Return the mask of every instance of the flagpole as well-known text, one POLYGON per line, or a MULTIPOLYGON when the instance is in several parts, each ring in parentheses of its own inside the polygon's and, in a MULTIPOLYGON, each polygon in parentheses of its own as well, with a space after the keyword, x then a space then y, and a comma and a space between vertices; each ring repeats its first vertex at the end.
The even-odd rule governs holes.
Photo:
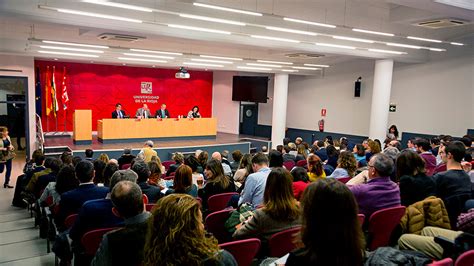
POLYGON ((64 112, 64 133, 68 132, 67 131, 66 122, 67 124, 67 109, 65 109, 64 112))

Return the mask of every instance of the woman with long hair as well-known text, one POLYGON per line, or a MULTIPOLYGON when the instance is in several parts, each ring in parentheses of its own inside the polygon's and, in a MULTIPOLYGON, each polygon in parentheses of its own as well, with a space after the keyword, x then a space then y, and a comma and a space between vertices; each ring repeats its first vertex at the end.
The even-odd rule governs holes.
POLYGON ((364 244, 364 238, 358 218, 358 206, 352 193, 346 185, 334 179, 323 179, 309 185, 305 191, 302 202, 302 223, 301 238, 303 246, 305 247, 291 253, 285 265, 320 265, 343 266, 359 266, 363 264, 364 244))
POLYGON ((319 179, 327 177, 324 170, 322 160, 318 156, 314 154, 310 154, 307 159, 308 171, 308 176, 310 181, 313 182, 319 179))
POLYGON ((204 179, 203 175, 197 171, 200 166, 200 164, 198 160, 195 155, 190 155, 185 158, 184 164, 190 167, 192 171, 192 183, 196 185, 196 186, 201 185, 203 185, 204 179))
POLYGON ((206 168, 207 161, 209 160, 209 153, 207 151, 203 151, 200 153, 199 154, 197 158, 203 170, 205 169, 203 168, 206 168))
POLYGON ((165 173, 165 169, 166 170, 164 166, 163 166, 160 158, 157 154, 156 156, 152 156, 151 159, 151 161, 153 161, 157 163, 161 170, 161 173, 165 173))
POLYGON ((426 175, 425 162, 418 153, 408 150, 403 150, 398 156, 396 160, 396 166, 397 178, 399 182, 401 205, 408 206, 414 203, 422 200, 429 196, 435 195, 436 191, 435 181, 431 177, 426 175))
POLYGON ((206 165, 204 173, 207 178, 207 183, 203 187, 199 189, 198 194, 202 201, 204 209, 208 208, 207 207, 207 201, 210 196, 222 193, 231 192, 235 192, 235 187, 234 183, 230 179, 230 178, 224 175, 224 171, 221 162, 215 159, 211 159, 206 165))
POLYGON ((101 160, 96 160, 93 162, 95 174, 93 180, 95 185, 103 186, 105 185, 105 181, 103 176, 104 170, 106 166, 106 163, 101 160))
POLYGON ((396 126, 397 125, 391 125, 388 130, 387 137, 392 140, 395 139, 395 140, 398 139, 399 135, 399 132, 396 126))
POLYGON ((271 168, 278 167, 282 167, 283 165, 283 161, 284 161, 282 153, 278 152, 280 151, 274 150, 272 149, 269 153, 268 155, 269 159, 269 167, 271 168))
POLYGON ((76 188, 79 186, 79 181, 75 175, 75 170, 73 166, 69 165, 64 165, 59 171, 56 178, 56 182, 49 182, 42 194, 39 201, 42 206, 46 206, 48 196, 52 196, 52 205, 58 204, 60 200, 60 195, 66 192, 76 188))
POLYGON ((366 161, 369 162, 371 157, 376 154, 381 152, 381 145, 376 142, 377 141, 371 140, 369 138, 367 145, 368 145, 368 149, 366 151, 366 161))
POLYGON ((328 178, 354 177, 355 174, 357 169, 357 162, 354 156, 351 152, 347 151, 342 151, 339 156, 337 168, 334 171, 328 178))
POLYGON ((295 161, 297 162, 301 160, 306 160, 307 156, 307 152, 306 152, 307 150, 305 145, 301 144, 297 146, 297 152, 296 159, 295 161))
POLYGON ((229 252, 219 249, 217 240, 213 237, 207 235, 202 222, 203 218, 198 201, 194 198, 185 194, 173 194, 160 199, 152 210, 152 216, 149 222, 149 228, 144 250, 144 258, 143 265, 162 265, 166 266, 183 265, 237 265, 235 260, 229 252))
POLYGON ((166 186, 166 182, 161 177, 164 173, 163 169, 158 162, 152 159, 151 161, 147 163, 149 169, 151 173, 149 177, 148 182, 151 186, 152 185, 160 187, 160 189, 164 189, 166 186))
POLYGON ((365 162, 365 164, 367 163, 366 160, 365 148, 364 147, 362 144, 356 144, 353 149, 353 152, 354 156, 358 163, 362 162, 361 161, 365 162))
POLYGON ((7 127, 0 127, 0 138, 1 136, 0 145, 0 173, 3 173, 4 169, 6 168, 5 178, 3 186, 5 188, 13 188, 13 186, 9 185, 12 169, 12 162, 15 156, 14 149, 13 144, 12 146, 11 140, 8 134, 9 132, 7 127))
MULTIPOLYGON (((111 162, 107 163, 103 171, 103 175, 104 185, 108 187, 109 187, 110 183, 110 180, 114 173, 119 170, 119 165, 115 163, 111 162)), ((112 189, 111 187, 110 189, 112 189)))
POLYGON ((198 193, 198 188, 192 181, 192 168, 186 165, 181 165, 176 171, 174 179, 173 188, 166 191, 166 195, 177 193, 187 194, 193 196, 193 197, 197 197, 198 193))
POLYGON ((97 160, 104 162, 106 165, 109 161, 109 156, 107 154, 103 153, 101 153, 98 158, 97 160))
POLYGON ((296 200, 300 201, 301 198, 304 191, 309 184, 308 175, 308 174, 305 168, 301 167, 295 167, 291 170, 291 174, 293 179, 293 193, 296 200))
POLYGON ((267 178, 264 194, 263 207, 256 210, 254 216, 247 222, 242 225, 239 229, 234 232, 233 237, 238 239, 254 237, 260 238, 265 245, 271 236, 276 233, 299 225, 300 210, 297 202, 293 194, 292 181, 292 177, 288 170, 280 167, 272 170, 267 178))

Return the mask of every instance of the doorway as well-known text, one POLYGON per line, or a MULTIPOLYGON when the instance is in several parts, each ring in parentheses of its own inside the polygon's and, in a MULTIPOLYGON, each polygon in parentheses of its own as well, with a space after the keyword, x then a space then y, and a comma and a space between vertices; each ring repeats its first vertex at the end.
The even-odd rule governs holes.
POLYGON ((241 103, 240 108, 240 131, 239 129, 240 134, 252 136, 256 136, 256 132, 255 131, 257 127, 258 123, 258 105, 257 103, 245 104, 241 103))
POLYGON ((0 76, 0 126, 4 126, 8 128, 11 140, 16 152, 17 157, 30 154, 29 145, 28 116, 29 111, 27 103, 28 93, 27 85, 28 83, 28 77, 0 76))

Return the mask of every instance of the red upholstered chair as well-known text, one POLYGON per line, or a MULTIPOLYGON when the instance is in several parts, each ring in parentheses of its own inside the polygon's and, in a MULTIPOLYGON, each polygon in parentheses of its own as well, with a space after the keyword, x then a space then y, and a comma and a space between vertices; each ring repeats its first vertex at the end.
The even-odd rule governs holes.
POLYGON ((474 250, 471 250, 464 253, 459 256, 455 263, 455 266, 470 266, 474 265, 474 250))
POLYGON ((360 224, 362 228, 365 222, 365 215, 363 214, 358 214, 358 219, 360 223, 360 224))
POLYGON ((196 199, 201 207, 202 209, 202 199, 200 197, 196 197, 196 199))
POLYGON ((84 251, 85 255, 90 256, 94 256, 98 249, 102 240, 104 234, 113 230, 118 229, 118 227, 113 227, 115 228, 106 228, 93 230, 88 232, 84 234, 81 240, 82 246, 84 247, 84 251))
POLYGON ((223 193, 214 195, 209 197, 208 200, 208 211, 210 212, 214 212, 222 210, 226 208, 228 203, 230 199, 233 195, 239 195, 238 193, 234 192, 231 192, 227 193, 223 193))
POLYGON ((392 232, 399 223, 402 217, 405 213, 405 206, 398 206, 384 209, 377 211, 370 216, 369 221, 369 225, 368 229, 369 233, 369 243, 368 247, 371 251, 383 246, 388 246, 390 238, 392 232))
POLYGON ((71 228, 73 225, 78 216, 78 214, 72 214, 67 217, 66 218, 64 222, 65 227, 67 228, 71 228))
POLYGON ((427 265, 431 266, 452 266, 453 264, 453 260, 450 258, 445 258, 445 259, 438 261, 436 261, 430 264, 427 265))
POLYGON ((295 166, 295 162, 293 161, 285 161, 284 163, 283 161, 283 165, 288 171, 292 171, 290 170, 295 166))
POLYGON ((154 204, 146 204, 145 207, 146 207, 146 211, 151 212, 152 208, 156 205, 154 204))
POLYGON ((171 160, 167 160, 169 161, 164 161, 162 162, 162 166, 164 166, 166 170, 168 170, 170 166, 170 165, 175 164, 175 161, 171 160))
POLYGON ((294 250, 296 247, 293 240, 295 235, 301 231, 301 226, 291 228, 281 232, 275 234, 271 236, 268 243, 270 252, 269 257, 281 257, 290 252, 294 250))
POLYGON ((235 209, 232 209, 228 210, 223 210, 215 212, 212 213, 207 216, 205 220, 205 224, 206 230, 210 233, 212 233, 219 243, 223 243, 227 242, 231 239, 231 235, 226 230, 224 226, 224 225, 226 221, 229 217, 230 216, 230 212, 234 210, 235 209))
POLYGON ((301 167, 305 167, 307 165, 307 161, 305 160, 299 160, 298 162, 297 160, 296 166, 301 167))
POLYGON ((125 170, 130 168, 131 164, 123 164, 120 169, 121 170, 125 170))
POLYGON ((225 250, 232 254, 236 261, 239 266, 248 266, 252 265, 253 258, 257 255, 261 245, 261 241, 256 238, 252 238, 248 239, 236 241, 221 244, 219 246, 220 248, 225 250))
POLYGON ((337 178, 337 180, 345 184, 346 183, 350 180, 351 180, 351 177, 340 177, 342 178, 337 178))

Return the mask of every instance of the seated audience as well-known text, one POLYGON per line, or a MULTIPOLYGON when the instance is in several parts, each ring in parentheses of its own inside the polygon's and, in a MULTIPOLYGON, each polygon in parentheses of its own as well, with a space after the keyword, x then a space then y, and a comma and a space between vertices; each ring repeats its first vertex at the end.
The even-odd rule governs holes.
POLYGON ((122 181, 113 187, 111 194, 111 201, 113 205, 112 213, 124 220, 125 227, 105 234, 98 250, 91 264, 92 265, 142 265, 144 258, 144 249, 146 238, 148 234, 148 221, 150 217, 150 213, 145 211, 145 204, 141 189, 136 183, 128 181, 122 181))
POLYGON ((123 153, 121 157, 119 158, 118 159, 119 168, 122 169, 123 165, 127 164, 131 164, 132 160, 136 158, 137 157, 130 153, 133 151, 129 148, 125 148, 123 153))
POLYGON ((202 174, 198 172, 198 169, 200 166, 198 159, 193 155, 190 155, 185 158, 184 164, 190 167, 192 171, 192 183, 197 186, 198 186, 198 183, 202 185, 204 181, 204 178, 202 174))
POLYGON ((154 150, 153 149, 154 144, 153 141, 149 140, 147 141, 146 141, 143 147, 137 156, 139 157, 143 157, 144 162, 147 163, 150 161, 153 156, 157 156, 157 152, 154 150))
POLYGON ((232 175, 232 171, 229 164, 225 163, 223 163, 223 161, 221 153, 217 152, 214 152, 211 157, 216 160, 220 161, 222 165, 223 169, 225 175, 231 177, 232 175))
POLYGON ((202 201, 204 210, 207 208, 207 201, 210 196, 222 193, 231 192, 235 192, 235 186, 233 182, 226 176, 224 174, 221 162, 212 158, 206 165, 204 172, 207 179, 206 183, 203 187, 199 189, 198 194, 202 201))
POLYGON ((238 203, 239 207, 243 203, 251 203, 255 208, 263 203, 264 194, 267 178, 271 170, 268 166, 268 158, 265 154, 261 153, 257 153, 252 159, 252 166, 254 173, 250 174, 247 178, 245 182, 245 186, 240 196, 238 203))
POLYGON ((436 159, 436 158, 432 153, 430 150, 430 144, 428 140, 419 138, 415 142, 415 147, 417 152, 418 152, 425 162, 425 167, 426 173, 428 176, 432 176, 435 170, 437 164, 436 159))
POLYGON ((233 177, 234 181, 240 183, 242 186, 241 185, 239 189, 243 189, 243 185, 248 175, 253 173, 252 164, 251 159, 252 161, 252 155, 250 154, 244 154, 240 162, 239 168, 236 172, 233 177))
POLYGON ((55 159, 56 158, 49 157, 44 160, 44 169, 40 171, 38 171, 32 174, 31 177, 25 188, 25 191, 32 194, 35 193, 36 185, 40 176, 47 175, 51 173, 52 172, 51 167, 51 165, 55 159))
POLYGON ((119 170, 119 166, 118 163, 114 163, 110 162, 106 164, 106 165, 103 172, 103 185, 109 187, 111 177, 112 177, 115 172, 119 170))
POLYGON ((107 154, 103 153, 101 153, 97 159, 99 161, 101 161, 105 163, 106 165, 109 161, 109 158, 107 154))
POLYGON ((296 159, 296 156, 290 152, 292 151, 290 147, 291 146, 285 145, 283 148, 283 161, 285 162, 289 161, 293 161, 293 163, 296 159))
POLYGON ((55 158, 51 161, 50 166, 51 172, 48 174, 39 176, 35 186, 34 185, 33 192, 36 197, 40 197, 41 193, 46 187, 50 182, 55 182, 57 177, 57 175, 62 166, 62 161, 56 158, 55 158))
POLYGON ((366 156, 366 161, 369 162, 371 157, 376 154, 381 152, 381 147, 376 141, 368 139, 370 140, 367 141, 366 156))
POLYGON ((198 196, 198 188, 192 181, 192 170, 189 166, 185 165, 181 165, 176 171, 174 178, 173 188, 167 190, 165 194, 167 195, 175 193, 178 193, 187 194, 191 196, 196 197, 198 196))
POLYGON ((310 154, 307 159, 308 171, 308 176, 310 181, 313 182, 319 179, 326 178, 326 174, 323 168, 323 164, 321 160, 318 156, 314 154, 310 154))
POLYGON ((330 145, 326 147, 327 157, 328 158, 326 164, 334 168, 334 170, 337 166, 337 163, 339 155, 339 151, 332 145, 330 145))
POLYGON ((365 150, 364 146, 361 144, 356 144, 353 149, 354 156, 356 159, 358 163, 358 166, 361 167, 365 166, 367 164, 365 150))
POLYGON ((138 176, 137 182, 143 193, 144 194, 148 197, 149 203, 154 203, 158 201, 163 195, 158 187, 148 184, 148 179, 151 173, 150 170, 145 162, 141 160, 136 159, 133 164, 131 170, 133 170, 138 176))
MULTIPOLYGON (((73 246, 75 246, 76 251, 80 251, 82 249, 80 241, 83 235, 87 232, 96 229, 114 227, 118 227, 123 225, 123 221, 122 217, 114 215, 112 211, 113 205, 110 199, 112 190, 103 199, 89 200, 84 203, 81 208, 74 224, 69 231, 69 236, 73 242, 73 246)), ((109 184, 110 190, 114 188, 116 184, 122 181, 130 181, 136 183, 138 177, 136 173, 129 169, 127 170, 121 170, 116 172, 112 177, 109 184)))
POLYGON ((104 170, 106 166, 106 162, 100 160, 96 160, 93 162, 95 174, 93 183, 99 186, 105 186, 105 181, 103 175, 104 170))
POLYGON ((242 152, 240 150, 236 150, 232 152, 232 154, 233 162, 230 163, 231 169, 234 174, 238 169, 240 164, 240 162, 243 156, 242 152))
POLYGON ((86 149, 85 152, 85 160, 92 162, 94 161, 93 157, 94 151, 91 149, 86 149))
POLYGON ((161 170, 161 173, 165 173, 166 171, 165 167, 162 164, 160 157, 158 155, 156 156, 152 156, 151 160, 152 162, 156 162, 159 166, 161 170))
MULTIPOLYGON (((433 155, 436 157, 438 156, 438 154, 440 143, 440 138, 436 136, 430 139, 430 149, 433 155)), ((437 160, 437 164, 439 163, 437 160)))
MULTIPOLYGON (((152 211, 152 217, 149 223, 149 229, 144 250, 144 261, 140 264, 145 265, 221 265, 236 266, 237 264, 231 254, 224 250, 220 250, 217 241, 214 237, 207 235, 202 224, 203 219, 199 203, 193 197, 183 194, 172 194, 159 201, 152 211)), ((210 163, 216 161, 211 159, 210 163)))
POLYGON ((357 169, 357 162, 354 156, 351 152, 347 151, 343 151, 339 156, 337 167, 334 171, 328 178, 334 178, 351 177, 351 178, 354 176, 357 169))
POLYGON ((284 150, 284 146, 282 145, 277 145, 276 150, 283 154, 284 150))
POLYGON ((295 160, 297 162, 302 160, 306 160, 307 157, 306 148, 303 144, 301 144, 297 146, 297 154, 295 160))
MULTIPOLYGON (((268 155, 269 159, 269 166, 270 168, 279 167, 283 167, 283 160, 284 162, 283 156, 279 151, 275 150, 271 150, 268 155)), ((287 169, 290 170, 292 169, 287 169)))
POLYGON ((221 161, 223 164, 227 164, 230 168, 230 163, 228 159, 229 153, 229 151, 227 150, 223 150, 221 153, 221 161))
POLYGON ((74 189, 79 186, 79 180, 76 178, 74 166, 70 165, 64 165, 59 171, 55 182, 51 182, 47 185, 40 198, 39 201, 42 206, 48 206, 47 201, 48 197, 51 197, 52 203, 50 206, 59 204, 61 198, 61 194, 74 189))
POLYGON ((152 160, 153 161, 148 162, 148 164, 147 165, 151 173, 148 179, 148 183, 151 185, 156 186, 160 188, 160 190, 164 189, 166 187, 166 183, 164 179, 160 178, 162 177, 162 169, 163 169, 157 162, 152 160))
POLYGON ((414 203, 422 200, 430 196, 434 196, 436 192, 435 184, 432 177, 426 175, 425 168, 425 161, 415 152, 409 150, 405 150, 401 152, 396 161, 397 169, 397 178, 399 182, 401 205, 408 206, 414 203))
POLYGON ((324 141, 320 141, 322 140, 316 142, 316 145, 318 149, 314 154, 318 156, 319 157, 321 161, 326 161, 328 159, 327 152, 326 150, 324 141))
POLYGON ((322 179, 308 186, 303 197, 301 211, 302 209, 302 221, 301 240, 304 247, 298 250, 291 252, 286 262, 287 266, 316 265, 327 265, 342 266, 355 265, 359 266, 363 265, 364 257, 364 238, 358 218, 358 210, 356 202, 350 190, 342 183, 333 179, 322 179))
POLYGON ((293 193, 296 200, 300 201, 302 197, 304 191, 309 184, 309 181, 307 171, 302 167, 294 167, 291 172, 291 174, 293 178, 293 193))
POLYGON ((64 228, 64 221, 69 215, 78 213, 79 209, 82 207, 83 203, 89 200, 105 198, 106 195, 109 191, 109 189, 105 187, 98 187, 92 182, 94 177, 94 171, 93 164, 89 161, 84 160, 78 163, 75 168, 75 172, 78 179, 80 183, 78 188, 69 191, 61 194, 61 199, 59 205, 59 212, 56 216, 56 225, 60 228, 64 228))
POLYGON ((169 176, 176 171, 178 167, 184 163, 184 158, 183 154, 179 152, 175 152, 172 157, 172 159, 175 163, 170 165, 170 166, 167 171, 166 175, 169 176))
POLYGON ((288 170, 281 168, 274 168, 270 173, 267 178, 264 195, 263 207, 256 210, 252 218, 245 222, 234 232, 233 237, 239 239, 255 237, 261 239, 265 250, 269 239, 274 234, 299 225, 300 223, 299 217, 300 211, 297 202, 293 196, 292 185, 292 178, 288 170))
POLYGON ((208 161, 208 158, 209 156, 207 151, 203 151, 200 153, 199 154, 197 158, 203 171, 204 171, 205 168, 208 161))
POLYGON ((400 193, 398 185, 390 180, 390 174, 392 173, 394 166, 393 160, 383 153, 379 153, 371 157, 371 158, 368 164, 368 180, 366 184, 362 184, 349 187, 358 203, 359 211, 360 213, 364 214, 367 219, 376 211, 391 207, 400 206, 400 193))

